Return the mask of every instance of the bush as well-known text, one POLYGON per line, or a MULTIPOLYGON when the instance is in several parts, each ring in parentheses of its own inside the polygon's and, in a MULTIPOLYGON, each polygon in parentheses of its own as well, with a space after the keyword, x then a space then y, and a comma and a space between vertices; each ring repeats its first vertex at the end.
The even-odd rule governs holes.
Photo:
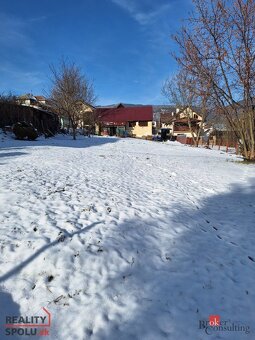
POLYGON ((38 137, 38 133, 36 129, 32 126, 34 125, 24 122, 19 122, 13 125, 13 132, 15 135, 17 139, 22 140, 27 138, 29 140, 34 140, 38 137))

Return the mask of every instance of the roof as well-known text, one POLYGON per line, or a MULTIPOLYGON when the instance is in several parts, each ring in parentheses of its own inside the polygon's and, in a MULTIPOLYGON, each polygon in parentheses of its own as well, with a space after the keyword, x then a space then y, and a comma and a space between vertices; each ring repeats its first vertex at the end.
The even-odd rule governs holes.
POLYGON ((161 123, 169 124, 172 123, 173 119, 174 121, 175 116, 171 113, 167 112, 169 113, 165 113, 161 114, 160 119, 161 123))
POLYGON ((96 111, 98 117, 98 121, 106 123, 113 122, 118 122, 141 121, 152 121, 153 119, 153 110, 152 106, 132 106, 134 107, 130 107, 108 108, 97 108, 96 111))
POLYGON ((26 94, 24 94, 20 96, 18 96, 18 99, 23 100, 28 100, 28 99, 36 101, 36 99, 32 94, 28 93, 26 94))
POLYGON ((85 101, 83 101, 83 104, 88 107, 89 107, 94 110, 95 108, 93 105, 85 101))
POLYGON ((176 106, 170 105, 153 105, 153 109, 154 113, 158 113, 162 114, 166 113, 173 112, 175 113, 177 108, 176 106))
POLYGON ((46 99, 44 96, 38 95, 33 96, 38 100, 36 101, 45 101, 46 99))
POLYGON ((138 104, 124 103, 121 102, 115 105, 116 108, 125 107, 130 107, 139 106, 143 106, 143 104, 138 104))
POLYGON ((123 103, 122 103, 120 101, 120 103, 108 105, 102 105, 104 106, 99 105, 95 107, 97 108, 115 108, 128 107, 143 106, 145 105, 141 104, 137 104, 123 103))
MULTIPOLYGON (((188 118, 186 117, 181 118, 179 117, 179 113, 175 115, 172 115, 172 113, 163 113, 165 114, 161 114, 161 123, 167 124, 178 123, 183 123, 187 124, 188 122, 188 118)), ((200 120, 195 118, 191 118, 190 121, 191 123, 195 123, 200 122, 200 120)))
POLYGON ((178 111, 179 115, 181 113, 185 113, 185 112, 188 108, 190 109, 195 113, 201 116, 202 112, 202 109, 200 107, 196 106, 186 106, 182 108, 178 111))

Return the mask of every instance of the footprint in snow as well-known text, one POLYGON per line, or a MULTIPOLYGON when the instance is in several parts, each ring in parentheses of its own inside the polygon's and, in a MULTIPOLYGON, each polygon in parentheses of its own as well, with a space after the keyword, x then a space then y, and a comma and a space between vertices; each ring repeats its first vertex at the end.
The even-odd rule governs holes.
POLYGON ((234 243, 236 242, 230 241, 231 244, 235 246, 238 246, 238 244, 234 243))

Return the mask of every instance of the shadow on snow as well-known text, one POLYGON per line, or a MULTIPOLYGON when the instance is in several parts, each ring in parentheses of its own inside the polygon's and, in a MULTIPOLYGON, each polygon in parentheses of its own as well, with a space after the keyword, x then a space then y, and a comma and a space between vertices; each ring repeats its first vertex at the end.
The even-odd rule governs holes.
POLYGON ((10 337, 9 335, 5 335, 5 329, 4 325, 6 324, 6 317, 9 316, 19 316, 20 314, 20 306, 12 300, 12 295, 6 291, 2 290, 1 286, 0 288, 0 335, 0 339, 11 339, 16 340, 20 337, 12 335, 10 337))
MULTIPOLYGON (((255 181, 245 187, 236 185, 228 192, 208 197, 201 201, 199 206, 190 202, 190 207, 181 202, 174 208, 179 212, 172 215, 167 205, 162 207, 169 216, 167 223, 162 224, 160 219, 152 218, 148 220, 133 219, 119 225, 110 237, 103 240, 104 247, 110 254, 113 241, 121 256, 132 260, 128 269, 114 277, 110 277, 108 285, 113 295, 119 296, 120 304, 132 302, 130 312, 118 321, 114 320, 110 321, 109 331, 103 328, 95 334, 97 339, 147 340, 152 339, 203 339, 207 336, 203 330, 199 328, 199 320, 207 320, 210 314, 219 314, 223 320, 241 321, 252 329, 248 335, 243 332, 220 332, 213 334, 214 339, 249 339, 254 338, 255 307, 253 302, 255 298, 254 288, 255 276, 255 250, 254 246, 255 236, 254 222, 255 218, 255 181)), ((43 252, 52 247, 56 246, 60 241, 56 240, 40 248, 31 256, 0 277, 0 283, 17 274, 43 252)), ((87 232, 101 221, 66 235, 69 238, 87 232)), ((106 251, 102 256, 108 256, 106 251)))
MULTIPOLYGON (((244 187, 235 184, 229 192, 211 196, 205 199, 197 206, 187 208, 180 203, 175 207, 179 212, 169 218, 167 227, 163 229, 159 226, 160 222, 155 219, 147 221, 130 221, 125 225, 120 227, 124 232, 123 242, 119 244, 119 250, 123 249, 131 242, 133 250, 129 255, 134 257, 134 262, 129 271, 121 275, 108 284, 118 293, 120 277, 124 278, 122 283, 127 285, 123 300, 136 297, 136 307, 123 322, 117 324, 113 323, 111 331, 106 333, 103 329, 96 334, 98 339, 146 340, 151 339, 204 339, 208 336, 203 329, 199 329, 199 320, 208 320, 209 315, 219 314, 222 320, 230 320, 250 327, 250 334, 239 331, 217 332, 212 335, 213 339, 225 339, 234 340, 255 338, 254 320, 255 318, 254 293, 255 271, 255 180, 244 187), (138 229, 139 239, 134 238, 131 233, 138 229)), ((167 211, 169 207, 162 207, 167 211)))
POLYGON ((45 139, 41 137, 34 141, 23 140, 9 139, 3 142, 2 147, 0 146, 0 151, 2 150, 25 149, 23 148, 46 146, 66 147, 75 148, 85 148, 89 147, 98 146, 110 143, 116 143, 122 139, 115 137, 106 137, 94 136, 90 137, 78 136, 76 140, 72 140, 71 136, 67 136, 57 135, 56 137, 50 138, 45 139), (6 143, 8 143, 8 146, 5 146, 6 143))

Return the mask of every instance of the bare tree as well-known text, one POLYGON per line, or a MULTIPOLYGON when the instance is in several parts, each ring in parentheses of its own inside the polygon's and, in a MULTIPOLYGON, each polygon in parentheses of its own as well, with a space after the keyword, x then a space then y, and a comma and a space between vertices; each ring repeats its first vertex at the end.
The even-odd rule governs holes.
POLYGON ((255 29, 255 0, 234 0, 230 1, 218 0, 193 0, 195 7, 195 13, 189 18, 188 23, 175 38, 180 48, 180 54, 176 56, 177 61, 187 72, 199 79, 201 83, 210 83, 212 90, 212 99, 217 110, 219 112, 225 116, 229 124, 239 140, 244 158, 248 160, 255 160, 255 138, 254 134, 255 120, 255 29))
POLYGON ((50 68, 52 75, 52 86, 50 98, 52 104, 58 112, 69 118, 71 125, 73 133, 73 139, 76 139, 76 130, 80 121, 82 121, 83 117, 83 110, 82 106, 87 103, 91 105, 95 102, 96 98, 94 91, 94 87, 93 83, 86 78, 82 73, 80 68, 74 63, 67 63, 66 61, 62 61, 59 67, 55 67, 54 65, 51 65, 50 68))
POLYGON ((200 84, 199 79, 197 79, 193 76, 188 73, 185 69, 181 69, 176 75, 171 78, 167 79, 162 89, 162 94, 168 99, 170 103, 178 107, 181 111, 185 111, 188 123, 194 146, 198 147, 201 136, 203 131, 203 127, 209 112, 210 91, 210 87, 207 83, 207 86, 200 84), (193 122, 193 113, 194 108, 199 109, 199 113, 201 117, 201 121, 194 125, 193 122))
POLYGON ((12 104, 17 102, 17 96, 15 95, 11 92, 10 92, 7 94, 4 93, 0 94, 0 102, 3 103, 12 103, 12 104))

